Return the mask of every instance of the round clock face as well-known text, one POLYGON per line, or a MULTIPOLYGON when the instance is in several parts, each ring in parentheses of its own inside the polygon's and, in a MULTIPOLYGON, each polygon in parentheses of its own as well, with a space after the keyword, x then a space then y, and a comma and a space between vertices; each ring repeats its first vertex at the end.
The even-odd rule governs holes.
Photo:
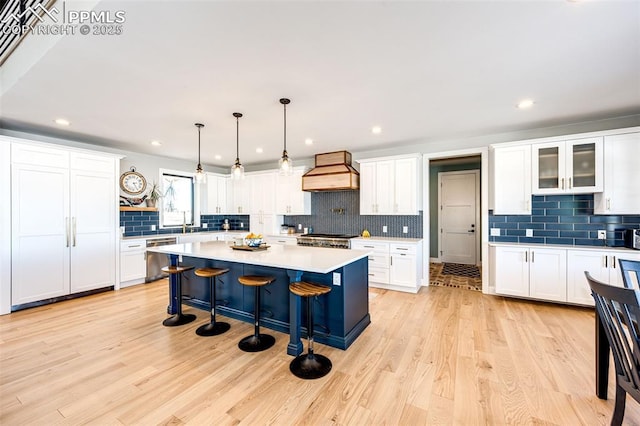
POLYGON ((147 185, 146 180, 140 173, 136 172, 129 171, 122 174, 120 180, 120 186, 122 190, 130 194, 135 195, 140 194, 145 191, 147 185))

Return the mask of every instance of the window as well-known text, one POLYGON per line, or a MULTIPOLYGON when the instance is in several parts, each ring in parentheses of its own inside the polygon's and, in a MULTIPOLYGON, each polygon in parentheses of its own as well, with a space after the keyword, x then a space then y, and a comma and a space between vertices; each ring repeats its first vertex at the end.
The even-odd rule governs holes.
POLYGON ((185 225, 192 226, 199 226, 199 218, 195 214, 195 190, 194 179, 191 174, 161 170, 162 205, 161 216, 161 227, 177 227, 185 225))

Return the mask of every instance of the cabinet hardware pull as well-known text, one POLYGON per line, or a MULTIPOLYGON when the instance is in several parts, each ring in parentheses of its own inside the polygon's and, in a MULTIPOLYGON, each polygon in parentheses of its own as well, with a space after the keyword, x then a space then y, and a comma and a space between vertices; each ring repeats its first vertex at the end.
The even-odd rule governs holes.
POLYGON ((142 245, 137 244, 139 245, 130 245, 127 247, 132 248, 139 247, 142 245))
POLYGON ((374 274, 370 273, 368 273, 368 276, 374 276, 374 274))
POLYGON ((72 242, 72 246, 75 247, 76 245, 76 236, 77 232, 76 219, 74 216, 72 219, 73 226, 72 224, 72 228, 73 235, 72 242))
POLYGON ((408 248, 396 247, 397 250, 406 250, 404 251, 408 250, 408 248))
POLYGON ((604 256, 605 262, 605 268, 609 267, 608 266, 608 256, 606 255, 604 256))
POLYGON ((392 267, 393 264, 393 256, 390 256, 390 263, 392 267))
POLYGON ((143 260, 147 260, 147 253, 145 250, 144 254, 143 258, 145 259, 143 260))
POLYGON ((612 261, 612 268, 615 269, 616 267, 616 256, 613 256, 612 261))
POLYGON ((528 262, 528 252, 526 251, 524 252, 525 256, 525 263, 528 262))
POLYGON ((606 201, 606 209, 608 210, 612 209, 611 208, 610 198, 607 198, 606 201))
POLYGON ((572 187, 572 178, 570 177, 568 181, 569 183, 568 188, 571 189, 572 187))
POLYGON ((65 225, 66 247, 69 247, 70 233, 69 235, 70 230, 69 221, 69 217, 65 217, 65 225))
POLYGON ((531 263, 534 263, 534 251, 532 251, 531 254, 531 263))
POLYGON ((374 248, 374 246, 369 246, 366 245, 362 247, 369 248, 374 248))

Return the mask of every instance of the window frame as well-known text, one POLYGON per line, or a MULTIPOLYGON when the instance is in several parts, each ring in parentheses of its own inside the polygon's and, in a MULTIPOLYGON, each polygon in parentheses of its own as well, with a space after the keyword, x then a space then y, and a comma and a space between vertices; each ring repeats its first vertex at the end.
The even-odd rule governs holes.
POLYGON ((172 176, 191 179, 191 192, 192 214, 191 223, 187 219, 187 227, 192 228, 201 227, 200 208, 200 194, 201 190, 200 185, 195 181, 195 172, 186 172, 179 170, 159 168, 159 178, 158 180, 162 196, 159 201, 159 206, 158 210, 159 214, 159 229, 178 229, 182 228, 183 224, 169 225, 165 225, 165 196, 166 190, 164 176, 172 176))

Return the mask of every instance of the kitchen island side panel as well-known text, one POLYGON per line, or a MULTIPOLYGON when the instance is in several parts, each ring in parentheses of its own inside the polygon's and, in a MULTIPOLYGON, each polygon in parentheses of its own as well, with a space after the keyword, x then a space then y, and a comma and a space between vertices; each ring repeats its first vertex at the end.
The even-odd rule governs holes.
MULTIPOLYGON (((315 341, 345 350, 351 344, 370 322, 368 307, 368 259, 362 258, 326 274, 303 272, 302 280, 308 281, 331 287, 331 292, 315 299, 314 320, 316 327, 315 341), (340 285, 334 285, 334 273, 340 274, 340 285)), ((275 277, 275 281, 261 289, 261 326, 284 333, 290 334, 289 276, 286 269, 183 256, 182 264, 197 267, 229 268, 229 272, 218 277, 216 300, 217 298, 217 314, 252 324, 255 298, 254 288, 241 285, 237 278, 243 275, 269 275, 275 277)), ((208 279, 195 276, 193 269, 184 273, 183 284, 183 303, 208 312, 210 299, 208 279)), ((307 337, 306 304, 301 300, 302 319, 301 330, 302 337, 307 337)), ((175 312, 175 307, 169 305, 168 312, 175 312)))

